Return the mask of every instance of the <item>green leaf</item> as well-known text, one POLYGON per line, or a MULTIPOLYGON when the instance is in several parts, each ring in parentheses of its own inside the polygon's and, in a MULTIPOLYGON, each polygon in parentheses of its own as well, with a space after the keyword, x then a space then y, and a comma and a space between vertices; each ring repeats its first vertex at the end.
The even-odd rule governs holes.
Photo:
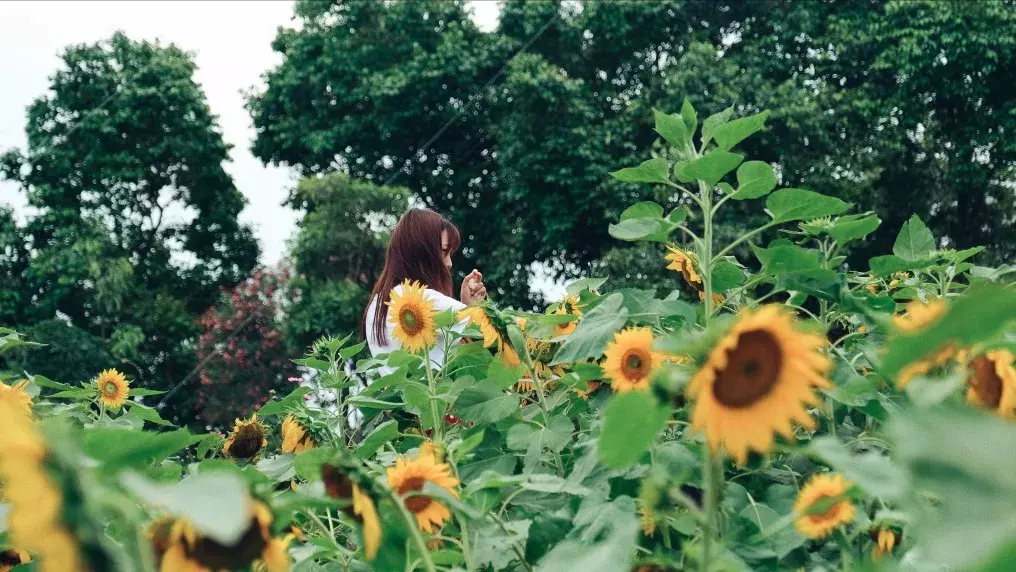
POLYGON ((493 423, 506 418, 519 410, 520 396, 516 393, 507 393, 492 384, 485 384, 464 389, 455 402, 455 413, 463 419, 477 423, 493 423))
POLYGON ((721 150, 711 150, 701 157, 680 167, 682 176, 699 180, 703 182, 709 187, 715 186, 724 176, 738 167, 743 160, 743 156, 721 150))
POLYGON ((609 224, 608 231, 611 236, 619 240, 630 241, 645 240, 649 237, 657 236, 664 230, 660 220, 647 218, 633 218, 620 221, 618 224, 609 224))
POLYGON ((724 150, 728 150, 738 143, 762 129, 769 115, 769 111, 764 111, 754 115, 725 123, 715 128, 713 135, 719 148, 724 150))
POLYGON ((627 182, 669 183, 669 167, 665 158, 655 158, 642 163, 637 167, 626 168, 610 173, 616 179, 627 182))
POLYGON ((903 226, 893 246, 893 253, 897 256, 908 261, 918 260, 933 251, 936 247, 934 236, 917 215, 913 215, 903 226))
POLYGON ((139 418, 152 423, 165 426, 173 426, 173 423, 167 421, 161 417, 155 409, 140 404, 136 402, 128 402, 128 405, 132 413, 139 418))
POLYGON ((893 379, 904 366, 932 354, 951 341, 961 347, 970 347, 977 343, 992 339, 1009 323, 1016 318, 1016 291, 996 284, 982 283, 971 286, 962 297, 951 303, 946 314, 933 326, 911 335, 898 335, 891 338, 886 349, 886 356, 881 363, 881 373, 893 379))
POLYGON ((303 396, 311 392, 311 388, 304 386, 300 386, 285 397, 280 400, 275 400, 267 402, 257 413, 259 417, 265 417, 283 414, 287 409, 303 402, 303 396))
POLYGON ((738 189, 730 197, 735 200, 744 200, 762 197, 772 191, 777 186, 777 179, 773 168, 767 163, 760 161, 748 161, 741 165, 737 171, 738 189))
POLYGON ((892 463, 889 458, 876 452, 853 452, 833 437, 823 436, 814 438, 810 445, 810 450, 832 468, 842 473, 849 481, 854 483, 875 497, 887 500, 897 499, 906 489, 906 476, 900 468, 892 463))
POLYGON ((733 111, 733 107, 728 108, 705 119, 701 131, 701 140, 703 149, 713 137, 715 130, 719 127, 727 123, 732 115, 733 111))
POLYGON ((862 238, 873 232, 877 229, 881 222, 878 216, 873 214, 860 218, 843 221, 837 221, 833 228, 829 229, 828 234, 841 245, 847 244, 848 242, 862 238))
POLYGON ((662 218, 664 211, 663 207, 654 202, 648 201, 644 201, 632 205, 623 211, 620 217, 621 222, 622 220, 645 218, 656 219, 662 218))
POLYGON ((654 109, 655 127, 656 132, 672 145, 679 148, 683 148, 689 137, 689 132, 682 116, 677 114, 667 114, 654 109))
POLYGON ((741 268, 729 261, 721 259, 715 263, 711 277, 712 277, 713 293, 722 293, 741 285, 745 279, 744 274, 741 268))
POLYGON ((807 190, 791 188, 777 190, 766 199, 766 207, 775 222, 785 222, 797 220, 804 220, 839 214, 849 209, 851 205, 838 199, 807 190))
POLYGON ((627 311, 622 308, 623 298, 622 294, 614 293, 609 296, 600 304, 584 316, 573 333, 569 335, 555 355, 552 365, 582 361, 588 358, 599 358, 608 342, 613 339, 613 335, 623 327, 627 319, 627 311))
POLYGON ((915 261, 908 261, 894 255, 882 255, 870 259, 869 264, 872 273, 876 276, 887 276, 900 271, 913 271, 933 265, 934 261, 930 259, 919 260, 915 261))
POLYGON ((191 476, 172 484, 159 484, 133 473, 125 474, 121 479, 124 487, 149 506, 158 506, 175 515, 186 517, 198 533, 227 546, 235 545, 249 526, 250 510, 246 483, 236 474, 225 472, 209 472, 191 476))
POLYGON ((607 280, 608 278, 590 277, 577 280, 567 285, 566 290, 567 295, 572 296, 578 295, 585 290, 594 291, 599 289, 607 280))
POLYGON ((161 461, 167 457, 201 440, 203 436, 195 436, 185 429, 170 432, 158 433, 146 432, 129 429, 97 427, 84 429, 84 450, 87 455, 104 464, 103 469, 114 470, 124 467, 138 467, 161 461))
POLYGON ((277 455, 273 457, 262 459, 256 463, 256 467, 259 471, 276 482, 281 482, 291 480, 295 475, 294 463, 295 457, 292 453, 277 455))
POLYGON ((909 470, 912 490, 934 497, 934 508, 916 496, 908 498, 901 508, 921 517, 912 522, 908 530, 916 541, 914 548, 938 567, 957 570, 968 569, 991 556, 1016 537, 1016 513, 1011 508, 1016 505, 1016 455, 1011 454, 1016 438, 1016 427, 1000 418, 975 411, 967 407, 906 411, 893 416, 887 431, 895 447, 894 456, 909 470))
POLYGON ((394 409, 402 407, 404 404, 400 402, 388 401, 367 397, 360 395, 356 395, 347 399, 346 403, 353 406, 366 409, 379 409, 383 410, 388 409, 394 409))
POLYGON ((369 435, 367 435, 359 445, 354 453, 355 457, 361 460, 367 460, 379 449, 386 443, 391 441, 398 437, 398 423, 394 420, 389 420, 377 426, 369 435))
POLYGON ((488 519, 480 521, 469 529, 469 544, 474 547, 473 554, 474 562, 479 565, 479 569, 485 569, 489 566, 496 570, 509 569, 512 561, 518 559, 513 547, 525 547, 528 537, 531 520, 516 520, 503 523, 504 529, 488 519))
POLYGON ((131 387, 128 394, 132 397, 138 397, 160 395, 166 393, 166 391, 154 390, 142 388, 135 388, 131 387))
POLYGON ((690 137, 694 133, 698 126, 697 114, 695 110, 688 99, 685 98, 682 105, 681 111, 681 115, 685 123, 685 126, 690 137))
POLYGON ((41 387, 46 388, 65 390, 74 389, 72 385, 54 381, 42 375, 35 375, 30 378, 33 383, 41 387))
POLYGON ((520 365, 516 366, 510 366, 502 359, 493 359, 487 370, 487 378, 492 381, 501 389, 508 389, 518 382, 526 370, 525 366, 520 365))
POLYGON ((781 559, 791 552, 805 543, 806 539, 802 536, 792 526, 783 526, 785 519, 769 506, 755 502, 751 502, 740 511, 739 516, 751 521, 765 539, 763 545, 774 554, 777 559, 781 559))
POLYGON ((767 275, 776 276, 786 273, 809 271, 820 268, 820 254, 817 250, 807 249, 791 244, 781 244, 768 248, 752 247, 762 266, 761 272, 767 275))
POLYGON ((603 427, 598 441, 598 456, 608 468, 623 469, 634 464, 647 451, 663 428, 670 416, 669 409, 660 406, 649 393, 636 391, 616 395, 611 399, 604 411, 603 427))
POLYGON ((564 540, 551 550, 536 566, 536 572, 558 572, 566 570, 580 570, 584 572, 629 572, 638 537, 638 521, 633 513, 618 513, 610 528, 610 533, 603 538, 591 544, 584 543, 578 540, 564 540))

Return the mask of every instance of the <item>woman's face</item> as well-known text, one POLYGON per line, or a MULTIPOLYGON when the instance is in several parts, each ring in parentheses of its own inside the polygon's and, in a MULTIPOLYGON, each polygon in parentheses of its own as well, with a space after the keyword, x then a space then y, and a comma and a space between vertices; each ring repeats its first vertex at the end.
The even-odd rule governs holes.
POLYGON ((441 244, 443 261, 447 269, 451 271, 452 267, 451 252, 450 252, 448 232, 446 230, 442 230, 441 235, 441 244))

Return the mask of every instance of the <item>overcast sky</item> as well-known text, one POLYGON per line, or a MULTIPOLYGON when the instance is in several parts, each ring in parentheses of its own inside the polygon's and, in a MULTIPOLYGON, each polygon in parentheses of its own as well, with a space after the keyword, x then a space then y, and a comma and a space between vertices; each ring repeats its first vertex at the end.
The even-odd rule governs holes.
MULTIPOLYGON (((68 44, 89 43, 109 38, 118 29, 133 39, 161 40, 164 44, 173 43, 193 53, 197 64, 196 80, 203 88, 210 106, 218 118, 225 140, 234 146, 231 163, 225 166, 249 202, 240 219, 253 225, 262 248, 262 263, 271 264, 279 260, 294 229, 298 214, 280 205, 295 182, 289 170, 263 166, 249 151, 254 133, 240 91, 262 83, 260 74, 281 61, 270 45, 279 26, 292 26, 292 1, 261 1, 236 1, 32 2, 0 2, 0 150, 25 146, 25 114, 27 105, 47 90, 48 79, 60 65, 58 55, 68 44)), ((499 9, 495 1, 471 2, 478 26, 489 30, 496 26, 499 9)), ((0 183, 0 203, 12 204, 22 218, 25 212, 24 194, 10 184, 0 183)))

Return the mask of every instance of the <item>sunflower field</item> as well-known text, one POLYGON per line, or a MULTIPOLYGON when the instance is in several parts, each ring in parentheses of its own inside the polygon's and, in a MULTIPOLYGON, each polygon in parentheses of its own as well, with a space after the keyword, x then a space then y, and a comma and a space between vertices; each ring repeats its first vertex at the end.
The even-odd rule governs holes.
MULTIPOLYGON (((419 285, 406 284, 390 302, 390 318, 404 350, 375 360, 349 338, 321 338, 298 363, 306 371, 304 384, 288 395, 276 397, 224 433, 197 434, 172 427, 159 412, 155 392, 134 388, 123 374, 109 369, 93 380, 53 380, 27 372, 3 372, 0 388, 0 570, 89 571, 261 570, 500 571, 980 570, 1016 570, 1016 297, 1010 283, 1016 268, 977 266, 978 249, 945 250, 917 216, 900 229, 893 251, 858 268, 846 263, 851 244, 874 232, 881 220, 838 199, 803 189, 781 188, 774 166, 738 155, 737 145, 765 127, 766 113, 733 119, 731 109, 701 120, 687 102, 678 113, 655 112, 657 140, 645 162, 609 174, 622 181, 649 186, 684 205, 668 213, 654 201, 633 204, 608 231, 620 241, 659 243, 670 281, 654 290, 611 289, 609 277, 572 282, 566 297, 540 313, 513 311, 491 301, 458 314, 436 312, 419 285), (719 210, 754 208, 768 221, 724 243, 713 230, 719 210), (422 357, 436 344, 448 349, 444 365, 422 357)), ((10 329, 0 329, 0 352, 34 343, 10 329)))

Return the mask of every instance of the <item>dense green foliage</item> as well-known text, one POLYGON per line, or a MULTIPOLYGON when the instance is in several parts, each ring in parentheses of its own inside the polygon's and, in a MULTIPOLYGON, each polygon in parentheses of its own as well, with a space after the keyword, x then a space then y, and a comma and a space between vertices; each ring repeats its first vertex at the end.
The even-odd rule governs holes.
MULTIPOLYGON (((877 211, 888 228, 897 228, 916 210, 948 246, 986 245, 991 260, 1006 260, 1016 249, 1012 223, 1004 214, 1014 206, 1009 183, 1016 151, 1007 134, 1015 128, 1010 80, 1016 70, 1016 14, 1001 0, 978 2, 581 2, 581 10, 558 2, 513 2, 506 5, 496 32, 480 33, 466 16, 463 2, 402 3, 310 2, 297 5, 302 28, 281 30, 274 45, 285 61, 267 74, 267 88, 248 102, 259 133, 253 151, 265 161, 295 166, 306 174, 338 169, 378 182, 395 178, 432 206, 449 213, 468 235, 467 266, 483 268, 502 300, 524 305, 531 296, 525 288, 529 264, 538 260, 565 276, 584 270, 614 247, 602 227, 587 222, 615 217, 631 201, 653 198, 672 208, 679 198, 598 178, 618 160, 632 160, 653 139, 649 104, 678 109, 684 96, 706 115, 737 103, 738 112, 771 109, 770 130, 746 147, 749 157, 777 164, 783 184, 811 187, 877 211), (537 41, 512 58, 535 35, 537 41), (421 156, 417 151, 439 133, 421 156)), ((856 262, 888 249, 895 235, 883 229, 853 249, 856 262)), ((731 209, 716 231, 730 237, 748 227, 750 211, 731 209)))
POLYGON ((195 69, 191 56, 176 47, 133 41, 118 33, 106 42, 68 47, 46 93, 28 107, 27 149, 6 152, 0 162, 3 176, 21 185, 33 210, 25 229, 13 227, 7 212, 0 212, 0 268, 5 278, 1 316, 6 324, 32 325, 61 316, 79 333, 54 337, 52 342, 78 348, 94 347, 98 353, 89 360, 58 360, 39 370, 63 379, 83 380, 95 375, 110 353, 144 385, 163 389, 181 379, 197 364, 193 343, 200 331, 196 318, 218 299, 220 287, 232 285, 247 275, 257 260, 258 248, 251 231, 236 220, 246 201, 222 166, 229 153, 199 86, 192 80, 195 69), (92 340, 87 344, 64 344, 74 338, 92 340))

